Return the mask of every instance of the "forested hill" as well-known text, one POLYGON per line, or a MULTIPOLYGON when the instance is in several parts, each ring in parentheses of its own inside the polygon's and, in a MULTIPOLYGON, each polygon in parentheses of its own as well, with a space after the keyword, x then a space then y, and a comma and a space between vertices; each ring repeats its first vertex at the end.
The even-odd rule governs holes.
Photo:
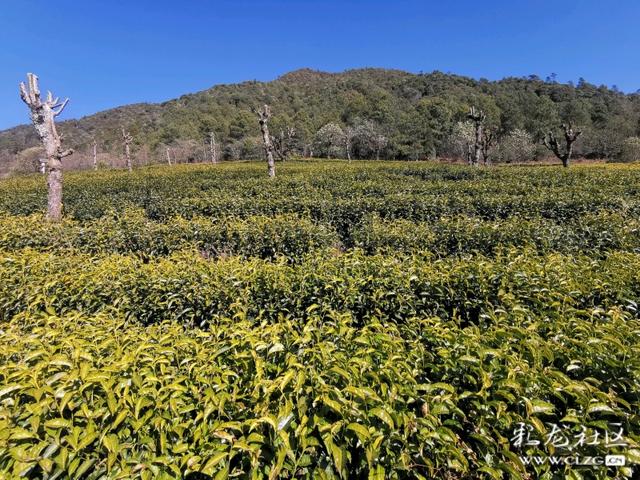
MULTIPOLYGON (((295 128, 295 134, 287 137, 292 154, 340 157, 343 150, 335 132, 364 131, 383 139, 376 153, 385 158, 411 159, 455 155, 455 144, 450 139, 460 122, 464 122, 470 106, 475 106, 487 113, 487 121, 498 137, 504 138, 511 132, 527 132, 535 145, 547 131, 567 119, 584 131, 576 153, 589 157, 610 158, 618 155, 626 138, 640 135, 640 94, 628 94, 581 80, 574 86, 536 77, 508 78, 498 81, 478 80, 444 73, 414 74, 396 70, 362 69, 333 74, 304 69, 286 74, 271 82, 252 81, 231 85, 222 85, 160 104, 136 104, 105 111, 77 120, 62 122, 59 129, 65 134, 65 142, 78 152, 66 162, 71 168, 91 165, 90 152, 95 139, 101 162, 116 165, 122 152, 121 127, 125 127, 133 136, 136 161, 141 164, 164 160, 167 150, 178 161, 198 161, 206 159, 209 134, 213 131, 224 159, 253 158, 260 156, 259 123, 250 108, 266 103, 272 107, 271 133, 276 137, 295 128)), ((38 143, 33 127, 27 125, 0 132, 0 172, 32 169, 38 143)), ((355 157, 371 157, 374 153, 363 141, 352 149, 355 157)), ((59 92, 70 96, 73 102, 73 91, 59 92)))

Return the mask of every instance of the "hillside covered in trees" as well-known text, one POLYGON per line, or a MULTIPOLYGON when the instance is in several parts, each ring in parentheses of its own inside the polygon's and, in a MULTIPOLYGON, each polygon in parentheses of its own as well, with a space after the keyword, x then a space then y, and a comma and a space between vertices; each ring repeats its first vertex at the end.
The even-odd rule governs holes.
MULTIPOLYGON (((304 69, 286 74, 271 82, 252 81, 231 85, 222 85, 160 104, 138 104, 121 107, 76 120, 63 121, 59 127, 65 138, 65 143, 77 152, 64 161, 67 168, 86 168, 92 166, 94 142, 98 163, 107 166, 124 166, 122 127, 132 136, 132 152, 136 165, 172 160, 177 163, 205 161, 210 158, 212 133, 220 158, 229 160, 261 158, 262 146, 257 119, 251 108, 267 103, 272 109, 271 133, 280 153, 284 155, 326 157, 383 158, 412 160, 437 157, 462 158, 465 154, 465 142, 471 133, 467 118, 470 107, 474 106, 486 113, 486 124, 497 140, 492 156, 495 161, 517 162, 546 157, 549 153, 541 144, 544 135, 564 121, 569 121, 583 132, 575 147, 574 155, 613 160, 638 159, 640 127, 640 94, 623 94, 615 88, 593 85, 581 79, 576 85, 558 83, 551 77, 543 80, 535 76, 491 81, 441 73, 415 74, 395 70, 363 69, 334 74, 304 69)), ((37 171, 40 154, 37 135, 30 124, 0 132, 0 173, 37 171)), ((73 99, 73 90, 62 92, 73 99)))

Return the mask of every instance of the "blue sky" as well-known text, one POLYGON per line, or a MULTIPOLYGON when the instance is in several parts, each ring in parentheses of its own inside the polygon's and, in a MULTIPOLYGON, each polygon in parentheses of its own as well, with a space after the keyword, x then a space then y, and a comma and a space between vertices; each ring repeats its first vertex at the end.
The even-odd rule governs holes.
POLYGON ((346 0, 303 1, 285 0, 176 0, 0 0, 0 129, 27 122, 27 109, 19 100, 17 85, 28 70, 40 75, 42 88, 72 99, 63 118, 76 118, 119 105, 146 101, 159 102, 215 85, 255 79, 268 81, 290 70, 303 67, 332 71, 368 66, 397 68, 415 72, 436 70, 492 79, 533 74, 545 77, 554 71, 560 81, 577 80, 580 76, 595 84, 616 85, 628 93, 640 89, 640 0, 601 1, 503 0, 490 1, 346 0))

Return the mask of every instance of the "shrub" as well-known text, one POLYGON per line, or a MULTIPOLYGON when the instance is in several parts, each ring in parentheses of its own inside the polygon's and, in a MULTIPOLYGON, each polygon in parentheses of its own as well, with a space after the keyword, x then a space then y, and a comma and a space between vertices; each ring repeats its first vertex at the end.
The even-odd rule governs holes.
POLYGON ((384 220, 374 216, 363 222, 354 235, 354 243, 369 253, 399 254, 404 253, 416 254, 425 253, 443 256, 476 253, 491 255, 507 247, 532 247, 539 252, 587 252, 596 257, 614 250, 640 252, 640 221, 615 213, 603 212, 596 214, 585 214, 563 223, 543 218, 526 219, 515 217, 490 221, 468 216, 447 217, 427 222, 414 222, 402 219, 384 220))
POLYGON ((443 153, 447 156, 460 159, 467 159, 469 146, 474 144, 475 140, 475 132, 473 124, 468 121, 463 122, 459 122, 455 124, 450 134, 443 145, 443 153))
POLYGON ((435 260, 429 257, 396 258, 380 255, 368 257, 357 251, 336 256, 315 254, 295 263, 232 258, 222 261, 210 261, 188 252, 154 260, 136 259, 129 256, 112 255, 97 259, 87 255, 40 254, 29 251, 3 255, 0 259, 0 319, 8 320, 21 311, 79 311, 91 315, 104 311, 116 311, 123 316, 146 324, 171 319, 190 325, 204 326, 222 317, 240 314, 257 322, 289 317, 305 321, 307 308, 351 313, 360 322, 374 316, 385 321, 402 322, 408 318, 438 315, 446 318, 454 316, 466 322, 478 324, 495 310, 526 309, 536 314, 588 316, 592 309, 617 307, 631 311, 640 296, 640 255, 616 251, 600 261, 584 255, 536 254, 530 250, 512 250, 491 258, 476 256, 435 260))
MULTIPOLYGON (((492 478, 529 478, 552 474, 549 465, 524 466, 517 455, 551 454, 554 450, 542 445, 519 450, 508 442, 520 421, 546 432, 552 423, 569 422, 572 434, 579 434, 582 425, 602 435, 619 422, 631 448, 610 450, 602 446, 588 447, 587 455, 625 453, 631 461, 638 461, 640 429, 634 418, 640 405, 637 394, 640 324, 616 309, 585 322, 568 316, 558 320, 532 319, 521 313, 497 313, 493 327, 463 328, 437 318, 409 320, 398 327, 373 320, 357 328, 347 314, 318 318, 311 315, 306 324, 285 320, 258 328, 241 318, 221 320, 212 331, 186 331, 171 321, 147 328, 105 315, 92 318, 70 312, 62 318, 51 314, 21 315, 5 327, 0 345, 0 472, 15 478, 182 478, 195 472, 217 478, 254 475, 265 478, 312 478, 321 471, 328 478, 353 476, 375 478, 471 478, 481 472, 492 478)), ((606 467, 576 467, 585 474, 607 475, 606 467)))
POLYGON ((330 158, 341 157, 346 156, 344 133, 342 129, 339 125, 332 123, 328 123, 321 128, 315 135, 314 142, 314 147, 318 155, 330 158))
MULTIPOLYGON (((89 174, 71 173, 65 177, 65 211, 68 218, 84 222, 134 207, 143 209, 150 220, 165 221, 178 216, 187 219, 198 216, 220 219, 225 217, 244 218, 257 215, 268 216, 289 213, 335 226, 341 233, 348 224, 361 219, 360 213, 376 213, 383 218, 404 218, 412 220, 432 220, 445 216, 470 215, 488 219, 516 216, 540 216, 562 220, 586 213, 623 210, 629 215, 639 214, 640 170, 631 165, 577 167, 566 173, 558 169, 521 167, 505 169, 478 169, 471 171, 466 167, 408 163, 374 164, 365 167, 360 163, 349 165, 345 163, 333 164, 330 170, 310 163, 284 165, 277 181, 264 184, 262 165, 221 165, 217 168, 180 165, 172 169, 152 168, 137 171, 132 175, 116 171, 93 172, 89 174)), ((46 187, 41 176, 0 181, 0 211, 12 215, 26 215, 45 211, 46 187)))
POLYGON ((498 147, 498 157, 500 161, 507 163, 518 163, 535 160, 536 146, 531 135, 524 130, 519 129, 515 129, 500 140, 498 147))
POLYGON ((251 216, 244 219, 222 218, 217 221, 201 217, 188 218, 174 217, 162 222, 151 220, 145 216, 144 211, 132 209, 121 213, 113 213, 89 222, 78 222, 66 220, 58 224, 49 225, 40 214, 24 217, 0 216, 0 249, 15 250, 28 247, 46 251, 56 251, 71 249, 92 253, 111 253, 134 254, 145 258, 168 254, 189 248, 199 251, 207 257, 227 256, 256 257, 270 259, 283 256, 292 261, 315 249, 339 247, 338 235, 329 228, 290 214, 271 217, 251 216))
POLYGON ((620 156, 620 161, 625 162, 635 162, 640 161, 640 137, 631 137, 626 139, 625 139, 622 145, 620 156))

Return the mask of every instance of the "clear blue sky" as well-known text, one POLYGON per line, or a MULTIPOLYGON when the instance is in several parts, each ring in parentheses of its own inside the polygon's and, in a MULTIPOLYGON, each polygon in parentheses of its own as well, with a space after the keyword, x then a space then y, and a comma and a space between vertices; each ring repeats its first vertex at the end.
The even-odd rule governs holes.
POLYGON ((436 70, 492 79, 533 74, 544 77, 555 71, 560 81, 577 80, 580 76, 595 84, 615 85, 628 92, 640 89, 640 0, 602 0, 500 0, 492 1, 346 0, 300 1, 288 0, 175 0, 0 0, 0 130, 27 121, 26 107, 19 101, 17 85, 28 70, 40 75, 42 88, 72 99, 63 118, 75 118, 120 105, 144 101, 158 102, 215 85, 253 79, 270 80, 290 70, 303 67, 334 71, 367 66, 397 68, 415 72, 436 70))

